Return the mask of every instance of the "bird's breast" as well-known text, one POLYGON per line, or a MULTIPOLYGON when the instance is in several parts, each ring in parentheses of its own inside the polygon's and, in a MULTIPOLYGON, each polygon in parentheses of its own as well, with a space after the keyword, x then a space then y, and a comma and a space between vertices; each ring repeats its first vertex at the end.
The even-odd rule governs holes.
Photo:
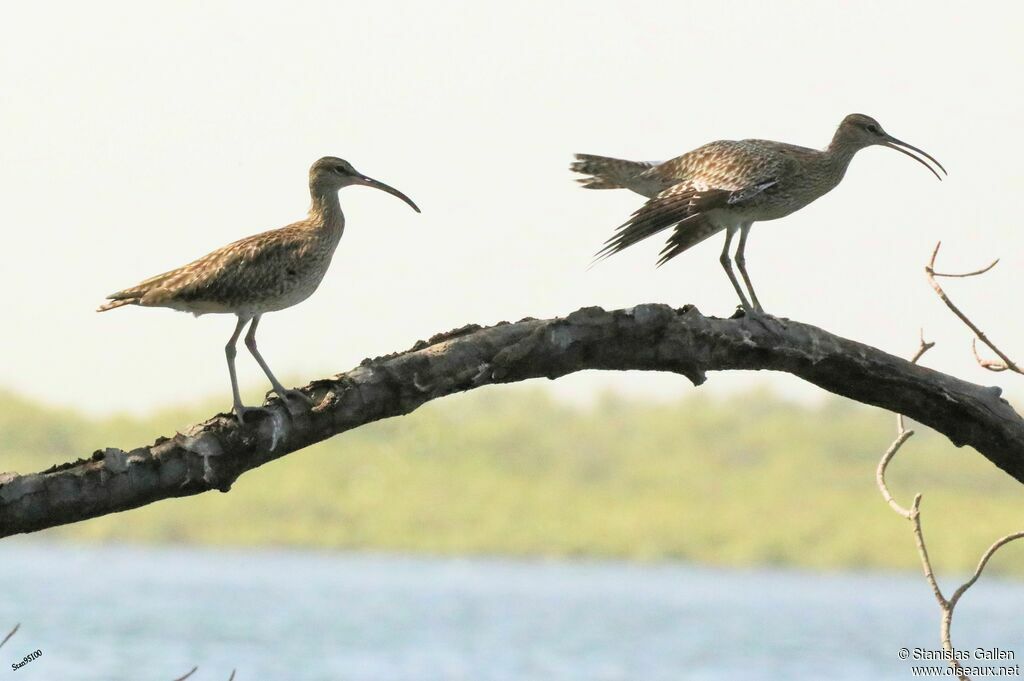
POLYGON ((268 278, 258 299, 253 301, 256 307, 262 312, 275 311, 296 305, 311 296, 317 289, 328 271, 333 255, 333 249, 322 248, 313 250, 299 257, 284 262, 275 268, 276 272, 268 278))
POLYGON ((741 209, 745 213, 754 221, 762 221, 773 220, 785 217, 805 207, 830 191, 837 185, 838 181, 833 182, 828 178, 824 178, 820 182, 803 182, 787 181, 767 190, 741 209))

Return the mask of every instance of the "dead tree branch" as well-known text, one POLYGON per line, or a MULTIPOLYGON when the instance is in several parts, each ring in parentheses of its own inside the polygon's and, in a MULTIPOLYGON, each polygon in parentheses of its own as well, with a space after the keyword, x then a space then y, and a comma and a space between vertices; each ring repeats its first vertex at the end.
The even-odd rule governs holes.
MULTIPOLYGON (((904 416, 897 413, 897 436, 883 455, 876 470, 876 482, 883 497, 894 511, 912 523, 915 542, 925 577, 939 605, 941 614, 940 631, 940 640, 943 647, 950 654, 949 663, 961 681, 970 681, 958 659, 953 654, 954 650, 951 639, 951 628, 955 607, 965 592, 976 583, 992 556, 1003 546, 1017 539, 1024 538, 1024 532, 1009 534, 997 540, 985 552, 971 578, 956 589, 951 597, 947 599, 936 579, 922 529, 920 506, 922 499, 922 493, 916 494, 910 508, 906 509, 896 502, 889 490, 885 480, 886 469, 895 455, 909 438, 914 435, 914 431, 906 429, 904 416)), ((910 361, 915 364, 934 344, 925 341, 922 334, 919 347, 910 361)))
POLYGON ((351 371, 311 383, 303 389, 314 407, 292 415, 277 399, 270 401, 268 415, 243 428, 233 416, 221 414, 149 446, 128 450, 109 448, 95 452, 89 459, 62 464, 32 475, 0 474, 0 537, 25 533, 145 505, 161 499, 191 495, 215 489, 227 491, 240 474, 318 441, 374 421, 408 413, 431 400, 482 386, 544 377, 552 379, 585 369, 666 371, 679 374, 700 386, 708 371, 767 370, 788 372, 836 394, 906 415, 944 434, 958 446, 969 445, 1020 482, 1024 482, 1024 421, 1001 396, 1000 388, 979 386, 911 363, 876 349, 791 320, 784 325, 751 318, 722 319, 704 316, 693 306, 676 310, 664 305, 644 305, 616 312, 587 307, 562 318, 502 323, 489 327, 469 326, 417 343, 411 350, 370 360, 351 371))
POLYGON ((989 271, 998 264, 999 258, 985 267, 971 272, 957 274, 937 272, 935 268, 936 259, 941 245, 941 241, 936 244, 929 262, 925 268, 926 277, 940 299, 974 334, 975 338, 972 342, 972 349, 975 359, 981 367, 994 372, 1010 371, 1020 374, 1024 373, 1020 367, 992 342, 982 330, 964 313, 951 300, 937 281, 939 277, 950 278, 967 278, 981 275, 989 271), (999 362, 982 358, 977 351, 977 339, 987 346, 1000 358, 999 362))

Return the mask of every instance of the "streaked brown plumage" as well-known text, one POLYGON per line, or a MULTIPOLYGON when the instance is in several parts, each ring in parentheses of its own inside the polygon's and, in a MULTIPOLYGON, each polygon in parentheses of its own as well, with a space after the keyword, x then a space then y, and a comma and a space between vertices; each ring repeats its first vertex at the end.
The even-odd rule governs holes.
POLYGON ((101 312, 127 305, 170 308, 199 315, 209 313, 232 313, 238 318, 235 330, 225 349, 232 387, 235 412, 242 421, 246 412, 253 410, 241 404, 234 364, 236 342, 243 328, 251 322, 245 343, 269 379, 275 392, 283 398, 302 398, 302 393, 285 389, 274 376, 256 347, 255 332, 262 315, 289 307, 303 301, 315 291, 324 277, 345 227, 345 222, 338 198, 338 191, 345 186, 362 184, 396 195, 419 213, 418 207, 398 190, 359 173, 345 160, 326 156, 314 163, 309 172, 309 184, 312 203, 307 218, 284 227, 247 237, 216 250, 186 265, 148 279, 135 286, 109 295, 110 301, 97 309, 101 312))
POLYGON ((861 114, 851 114, 842 121, 828 147, 822 151, 768 140, 716 141, 663 163, 634 162, 578 153, 570 170, 591 176, 577 180, 587 189, 626 188, 649 198, 607 241, 596 257, 600 260, 667 229, 674 228, 659 256, 658 267, 715 233, 726 230, 726 240, 720 259, 745 311, 763 312, 746 271, 744 250, 749 229, 754 222, 778 219, 802 208, 837 186, 856 152, 871 145, 887 146, 913 157, 942 179, 930 165, 906 149, 916 152, 946 172, 932 156, 885 133, 876 120, 861 114), (733 272, 728 250, 735 232, 741 233, 735 260, 750 296, 749 301, 733 272))

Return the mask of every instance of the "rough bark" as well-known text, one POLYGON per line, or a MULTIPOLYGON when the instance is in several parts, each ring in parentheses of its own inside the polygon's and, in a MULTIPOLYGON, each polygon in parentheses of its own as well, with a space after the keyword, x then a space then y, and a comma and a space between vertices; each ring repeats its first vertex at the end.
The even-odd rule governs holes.
POLYGON ((96 452, 88 459, 66 463, 32 475, 0 474, 0 537, 29 532, 145 505, 161 499, 191 495, 215 489, 227 492, 240 474, 331 436, 380 419, 406 414, 430 400, 481 386, 544 377, 552 379, 586 369, 667 371, 680 374, 699 386, 710 370, 768 370, 789 372, 831 392, 906 415, 946 435, 954 444, 971 446, 1018 481, 1024 482, 1024 421, 1002 397, 1000 388, 976 385, 912 363, 869 346, 832 335, 816 327, 788 320, 705 317, 693 306, 676 310, 664 305, 643 305, 624 310, 582 309, 563 318, 502 323, 487 328, 471 325, 421 341, 408 351, 364 361, 352 371, 312 382, 303 389, 315 406, 291 414, 279 400, 270 401, 267 414, 242 427, 232 415, 220 414, 171 437, 130 451, 111 448, 96 452))

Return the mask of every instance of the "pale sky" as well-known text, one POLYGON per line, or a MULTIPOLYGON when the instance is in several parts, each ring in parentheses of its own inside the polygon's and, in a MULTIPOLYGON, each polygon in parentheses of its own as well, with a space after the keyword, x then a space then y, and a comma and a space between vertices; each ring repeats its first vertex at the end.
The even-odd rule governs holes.
MULTIPOLYGON (((220 394, 230 406, 223 347, 235 320, 134 307, 96 315, 105 294, 179 265, 232 240, 302 218, 308 205, 306 170, 317 157, 334 154, 407 193, 424 211, 419 216, 393 197, 361 187, 342 190, 347 228, 331 269, 315 296, 295 308, 263 318, 260 347, 279 376, 293 384, 350 368, 364 357, 408 348, 416 340, 462 324, 566 314, 582 306, 624 307, 644 302, 695 303, 705 314, 730 315, 736 298, 718 262, 719 236, 655 271, 661 241, 650 240, 587 271, 593 252, 643 199, 633 193, 581 191, 566 168, 575 151, 659 161, 715 139, 762 137, 822 148, 845 113, 874 115, 890 133, 934 154, 950 172, 944 183, 901 154, 877 147, 860 153, 838 189, 792 217, 755 226, 748 249, 748 265, 767 310, 905 355, 914 348, 919 327, 941 343, 928 359, 931 365, 983 383, 1006 382, 974 367, 967 334, 933 297, 921 269, 937 239, 945 241, 944 268, 965 270, 1002 256, 1000 267, 981 280, 949 283, 949 291, 1012 351, 1024 357, 1024 318, 1019 311, 1018 273, 1024 264, 1024 228, 1019 217, 1024 99, 1024 6, 1020 3, 709 2, 381 3, 332 0, 320 3, 167 3, 162 12, 139 3, 20 3, 6 7, 0 30, 0 226, 4 239, 1 387, 94 412, 147 409, 220 394)), ((553 385, 560 394, 579 398, 605 388, 665 398, 691 389, 682 377, 603 374, 564 379, 553 385)), ((705 389, 719 391, 767 382, 790 394, 813 395, 787 376, 712 375, 705 389)), ((267 382, 244 350, 238 355, 242 383, 259 395, 267 382)))

